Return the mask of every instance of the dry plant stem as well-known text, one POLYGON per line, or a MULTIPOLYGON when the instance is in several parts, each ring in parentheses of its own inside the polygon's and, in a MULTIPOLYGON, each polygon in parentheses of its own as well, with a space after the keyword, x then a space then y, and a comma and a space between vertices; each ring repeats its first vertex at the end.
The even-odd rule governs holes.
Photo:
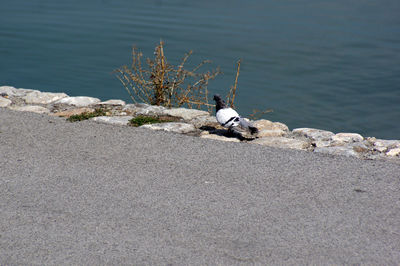
POLYGON ((160 43, 156 46, 154 59, 146 58, 147 65, 142 64, 141 59, 143 54, 134 47, 132 50, 132 60, 130 68, 125 65, 114 71, 117 77, 125 88, 134 102, 142 101, 149 104, 162 105, 168 107, 177 106, 175 107, 185 106, 189 107, 196 106, 200 109, 205 107, 210 113, 212 110, 212 105, 208 104, 208 86, 209 80, 213 79, 220 73, 219 69, 202 73, 196 72, 204 65, 211 62, 206 60, 197 65, 191 70, 186 70, 184 67, 193 51, 191 51, 184 55, 180 65, 176 66, 169 64, 164 53, 164 45, 161 40, 160 43))
POLYGON ((232 109, 233 107, 234 109, 234 102, 236 94, 238 79, 240 71, 241 59, 239 59, 237 63, 237 71, 235 79, 235 83, 233 87, 231 89, 228 98, 228 103, 232 109))

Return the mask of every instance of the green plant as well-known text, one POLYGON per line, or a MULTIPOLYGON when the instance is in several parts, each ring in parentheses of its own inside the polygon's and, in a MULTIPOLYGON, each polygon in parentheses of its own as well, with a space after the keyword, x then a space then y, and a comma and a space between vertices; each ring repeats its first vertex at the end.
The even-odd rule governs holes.
POLYGON ((139 116, 132 118, 129 122, 130 125, 137 127, 141 126, 145 124, 149 124, 170 122, 175 121, 171 118, 165 117, 160 117, 146 116, 140 115, 142 116, 139 116))
POLYGON ((134 47, 132 49, 132 63, 130 66, 124 65, 115 70, 117 77, 123 85, 132 99, 135 103, 139 101, 154 105, 160 105, 168 107, 174 107, 187 106, 189 109, 195 107, 199 109, 205 106, 209 112, 214 105, 208 103, 208 85, 209 81, 215 78, 220 72, 219 68, 199 74, 198 71, 202 66, 212 62, 206 59, 191 70, 185 69, 185 64, 193 51, 186 53, 178 66, 174 66, 168 62, 164 53, 164 44, 161 40, 159 44, 155 49, 155 55, 154 59, 146 58, 147 67, 142 65, 142 60, 143 54, 134 47))
POLYGON ((100 116, 104 116, 106 115, 106 111, 104 109, 98 108, 97 110, 96 108, 94 112, 85 112, 81 114, 75 115, 73 115, 68 118, 67 117, 67 121, 73 122, 85 120, 95 117, 100 116))

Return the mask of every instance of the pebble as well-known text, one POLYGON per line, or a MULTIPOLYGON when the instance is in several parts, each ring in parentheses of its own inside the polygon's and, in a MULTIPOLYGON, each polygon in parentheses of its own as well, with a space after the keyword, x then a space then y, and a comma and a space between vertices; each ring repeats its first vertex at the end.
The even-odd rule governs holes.
POLYGON ((354 147, 340 146, 333 146, 331 147, 318 147, 314 149, 314 152, 322 153, 326 154, 335 155, 340 155, 348 157, 357 157, 359 156, 357 152, 352 148, 354 147))

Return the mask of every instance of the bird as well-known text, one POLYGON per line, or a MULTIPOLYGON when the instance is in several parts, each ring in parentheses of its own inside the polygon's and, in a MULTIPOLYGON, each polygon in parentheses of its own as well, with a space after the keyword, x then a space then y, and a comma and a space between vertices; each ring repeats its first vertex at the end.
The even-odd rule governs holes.
POLYGON ((231 131, 235 128, 239 126, 244 129, 249 130, 251 134, 255 134, 258 133, 258 129, 252 125, 238 114, 235 110, 229 107, 227 107, 225 102, 221 99, 220 95, 216 94, 213 99, 216 103, 216 119, 219 124, 231 131))

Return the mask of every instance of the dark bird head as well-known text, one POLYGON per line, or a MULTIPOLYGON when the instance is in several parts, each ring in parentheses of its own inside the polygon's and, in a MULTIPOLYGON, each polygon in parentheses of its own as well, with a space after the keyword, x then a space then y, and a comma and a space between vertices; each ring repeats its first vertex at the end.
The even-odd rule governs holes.
POLYGON ((216 94, 213 98, 216 103, 216 112, 217 112, 221 109, 226 108, 226 106, 225 102, 221 99, 220 95, 216 94))

